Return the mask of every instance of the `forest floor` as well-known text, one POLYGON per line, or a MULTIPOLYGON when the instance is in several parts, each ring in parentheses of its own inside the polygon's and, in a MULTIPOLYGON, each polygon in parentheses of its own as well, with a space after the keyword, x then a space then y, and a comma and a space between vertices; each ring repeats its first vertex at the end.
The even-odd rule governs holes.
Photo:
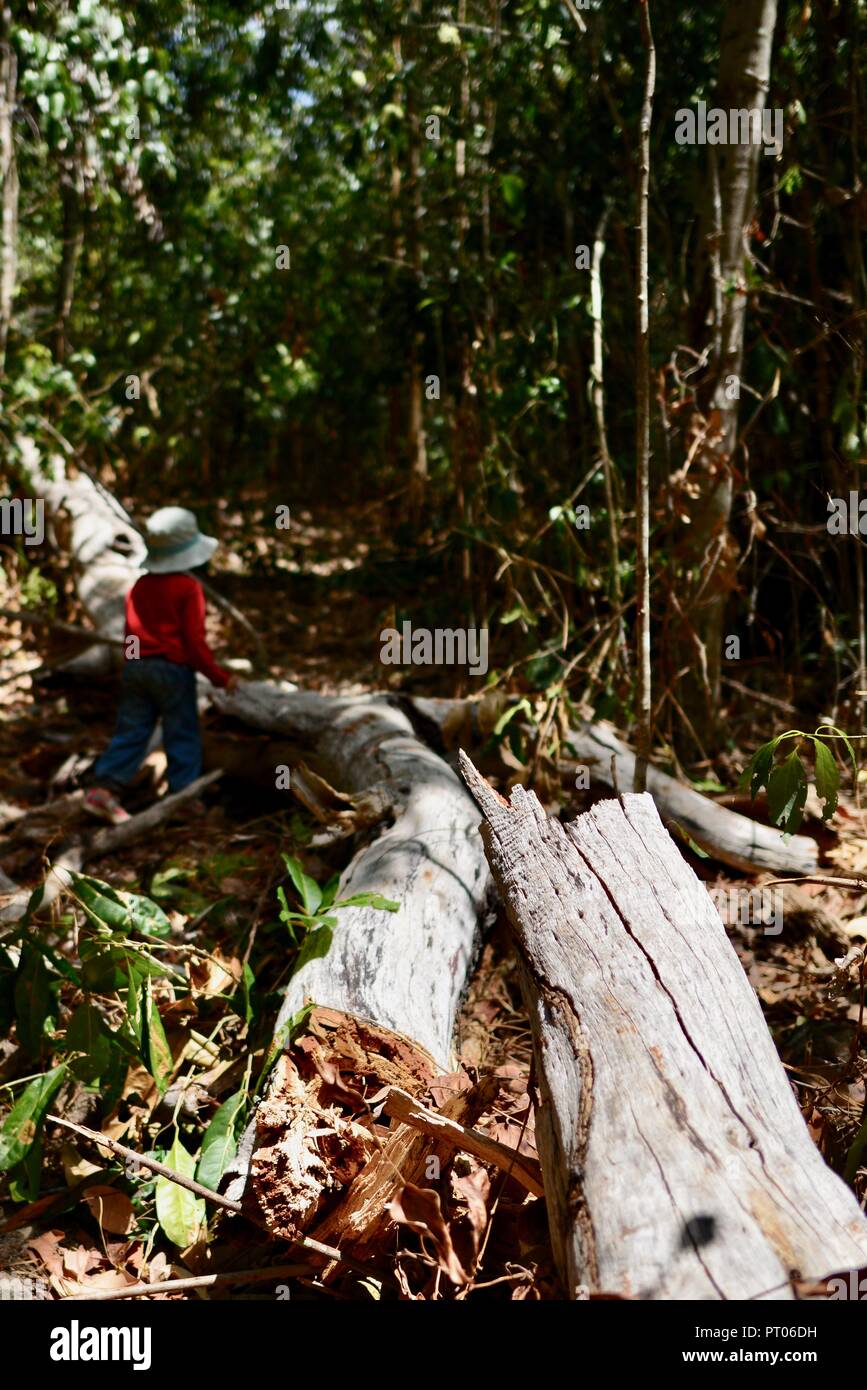
MULTIPOLYGON (((177 818, 119 854, 89 863, 87 873, 120 889, 149 895, 169 916, 174 961, 189 964, 190 993, 161 1010, 173 1061, 169 1086, 160 1090, 142 1066, 131 1066, 103 1132, 144 1153, 164 1151, 178 1122, 192 1151, 219 1104, 243 1082, 253 1051, 252 1075, 262 1067, 289 960, 276 889, 290 886, 283 855, 294 855, 320 884, 344 865, 349 849, 319 853, 308 848, 313 826, 303 807, 228 778, 207 794, 204 814, 177 818), (247 964, 253 975, 241 1010, 234 992, 247 964)), ((245 534, 244 546, 228 550, 212 582, 243 611, 264 640, 271 675, 326 693, 351 693, 393 686, 396 672, 379 664, 378 632, 389 623, 389 593, 413 591, 412 560, 378 542, 375 514, 364 527, 337 511, 325 522, 302 512, 293 516, 292 543, 282 553, 264 527, 252 529, 226 509, 223 535, 245 534)), ((210 1240, 173 1250, 158 1227, 153 1180, 133 1177, 84 1141, 69 1142, 53 1132, 45 1144, 43 1184, 35 1200, 6 1204, 0 1223, 0 1273, 33 1280, 46 1298, 121 1289, 138 1280, 270 1266, 294 1258, 286 1243, 265 1240, 255 1226, 220 1212, 211 1219, 210 1240)), ((780 936, 734 925, 729 934, 760 1000, 812 1133, 828 1161, 840 1172, 866 1102, 864 1077, 849 1063, 862 1021, 857 984, 832 999, 828 987, 836 959, 867 939, 867 893, 805 883, 780 936)), ((37 659, 63 656, 66 639, 42 638, 6 622, 0 642, 0 763, 3 767, 0 863, 13 881, 33 884, 60 839, 84 824, 70 759, 96 756, 110 735, 116 694, 114 681, 81 683, 51 672, 37 685, 25 672, 37 659)), ((455 1169, 445 1206, 453 1246, 473 1275, 451 1297, 542 1298, 557 1296, 542 1203, 470 1159, 455 1169)), ((459 1067, 445 1087, 496 1075, 500 1094, 476 1126, 502 1142, 534 1154, 530 1032, 507 934, 500 921, 485 945, 459 1019, 459 1067)), ((831 833, 824 836, 825 874, 867 870, 867 840, 862 812, 844 796, 831 833)), ((397 1270, 415 1260, 405 1288, 416 1297, 444 1296, 440 1269, 409 1229, 401 1227, 391 1257, 397 1270)), ((136 811, 165 790, 163 753, 150 755, 127 806, 136 811)), ((210 615, 210 635, 219 654, 249 656, 245 636, 224 615, 210 615)), ((293 1297, 371 1297, 359 1275, 326 1290, 316 1278, 293 1283, 293 1297)), ((0 1040, 0 1079, 11 1082, 38 1069, 17 1040, 0 1040)), ((98 1100, 85 1083, 61 1092, 62 1114, 88 1125, 98 1100)), ((55 912, 51 939, 60 955, 76 950, 75 922, 69 911, 55 912)), ((743 878, 690 855, 692 865, 709 886, 743 885, 743 878)), ((548 809, 569 819, 586 804, 586 795, 565 789, 548 809)), ((239 1280, 207 1297, 269 1297, 265 1285, 239 1280)), ((59 616, 83 624, 58 573, 59 616)), ((456 694, 453 680, 446 672, 440 685, 413 686, 417 694, 456 694)), ((214 711, 204 719, 206 730, 227 726, 214 711)), ((1 604, 20 606, 13 582, 1 604)), ((58 1010, 74 1006, 63 985, 58 1010)), ((159 1295, 178 1298, 203 1296, 195 1291, 159 1295)))

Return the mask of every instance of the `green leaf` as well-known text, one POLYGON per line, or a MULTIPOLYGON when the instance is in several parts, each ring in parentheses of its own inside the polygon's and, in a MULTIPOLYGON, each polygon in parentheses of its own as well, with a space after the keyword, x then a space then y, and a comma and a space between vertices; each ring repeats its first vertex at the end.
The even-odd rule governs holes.
POLYGON ((374 892, 366 892, 350 896, 350 898, 342 899, 333 904, 336 909, 352 906, 368 906, 376 910, 381 910, 391 912, 396 912, 400 910, 400 902, 388 899, 382 895, 374 892))
POLYGON ((299 861, 293 856, 283 854, 282 858, 307 913, 312 915, 319 907, 322 901, 322 892, 315 880, 305 873, 299 861))
POLYGON ((520 207, 523 199, 524 187, 524 181, 519 175, 512 173, 503 173, 500 181, 503 198, 508 208, 513 211, 520 207))
POLYGON ((86 912, 96 923, 125 934, 133 929, 146 936, 167 937, 171 930, 170 921, 161 908, 149 898, 115 889, 100 880, 82 874, 73 874, 72 879, 73 891, 86 912))
POLYGON ((827 728, 831 734, 840 738, 844 743, 848 752, 856 779, 858 775, 858 764, 853 746, 847 734, 836 725, 820 725, 815 734, 814 738, 821 735, 823 729, 827 728))
POLYGON ((822 739, 814 737, 815 759, 815 783, 817 792, 823 803, 823 820, 828 821, 838 807, 839 771, 836 760, 827 745, 822 739))
POLYGON ((752 757, 741 775, 738 785, 741 790, 745 790, 749 786, 751 799, 755 799, 761 787, 767 783, 768 775, 772 765, 774 752, 779 740, 773 739, 760 747, 752 757))
POLYGON ((111 1040, 100 1012, 92 1003, 83 1003, 75 1011, 66 1030, 65 1047, 67 1051, 83 1054, 70 1062, 70 1069, 77 1078, 85 1082, 93 1082, 109 1069, 111 1061, 111 1040))
POLYGON ((223 1103, 214 1114, 204 1135, 196 1174, 197 1182, 216 1191, 223 1173, 235 1153, 237 1145, 237 1123, 245 1105, 246 1093, 241 1089, 223 1103))
POLYGON ((329 921, 318 928, 307 932, 300 950, 293 970, 293 974, 298 972, 301 968, 311 960, 323 957, 328 953, 333 939, 333 927, 329 921))
MULTIPOLYGON (((155 1183, 155 1198, 157 1218, 164 1233, 177 1247, 183 1249, 193 1244, 198 1238, 205 1221, 206 1207, 204 1199, 159 1174, 155 1183)), ((176 1130, 174 1142, 165 1160, 166 1165, 181 1176, 193 1179, 196 1167, 195 1160, 182 1144, 179 1135, 176 1130)))
POLYGON ((38 1197, 42 1168, 43 1144, 43 1135, 41 1129, 24 1158, 9 1171, 8 1180, 10 1197, 13 1201, 32 1202, 38 1197))
POLYGON ((142 985, 142 1002, 141 1007, 142 1029, 142 1057, 159 1090, 160 1094, 164 1093, 173 1070, 174 1064, 159 1012, 154 1001, 152 991, 152 982, 149 977, 142 985))
POLYGON ((322 890, 322 895, 320 904, 320 908, 325 909, 329 908, 333 903, 338 889, 341 875, 336 872, 326 883, 322 890))
POLYGON ((525 699, 521 699, 519 702, 511 707, 502 714, 497 721, 492 732, 492 737, 498 737, 514 717, 523 711, 532 717, 532 708, 529 702, 525 699))
POLYGON ((792 833, 800 823, 807 792, 807 778, 796 749, 784 761, 773 768, 768 779, 768 803, 772 822, 780 826, 786 834, 792 833))
POLYGON ((50 1103, 65 1076, 66 1064, 62 1063, 29 1083, 7 1117, 0 1132, 0 1171, 5 1171, 22 1161, 39 1135, 41 1125, 50 1103))
POLYGON ((37 1056, 41 1049, 45 1021, 48 1012, 49 998, 49 978, 41 952, 27 941, 22 948, 16 975, 14 992, 18 1037, 27 1052, 32 1056, 37 1056))

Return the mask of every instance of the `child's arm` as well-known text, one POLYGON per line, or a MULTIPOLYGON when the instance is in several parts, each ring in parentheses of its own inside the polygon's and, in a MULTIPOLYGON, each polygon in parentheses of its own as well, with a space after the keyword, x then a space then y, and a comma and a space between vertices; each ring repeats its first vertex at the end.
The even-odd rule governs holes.
POLYGON ((237 677, 217 664, 207 642, 205 632, 205 601, 203 589, 198 582, 193 581, 189 593, 182 606, 181 615, 184 644, 190 664, 194 670, 202 672, 215 687, 233 689, 238 683, 237 677))

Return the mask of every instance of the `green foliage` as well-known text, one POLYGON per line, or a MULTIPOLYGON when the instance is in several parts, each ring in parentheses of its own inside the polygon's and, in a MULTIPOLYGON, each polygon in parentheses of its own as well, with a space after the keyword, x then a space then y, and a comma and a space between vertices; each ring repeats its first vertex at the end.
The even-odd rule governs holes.
MULTIPOLYGON (((204 1199, 159 1174, 155 1183, 156 1211, 160 1226, 170 1241, 179 1248, 184 1249, 193 1244, 200 1237, 206 1222, 206 1205, 204 1199)), ((186 1178, 194 1179, 196 1168, 195 1159, 183 1145, 180 1135, 176 1130, 174 1141, 164 1161, 172 1171, 186 1178)))
POLYGON ((800 825, 808 789, 808 771, 800 755, 801 742, 812 743, 814 762, 814 781, 817 793, 823 804, 823 820, 828 821, 837 808, 840 779, 838 765, 829 743, 839 739, 845 744, 857 778, 857 763, 850 738, 833 724, 819 725, 813 735, 800 730, 788 730, 758 747, 741 775, 739 785, 742 790, 749 789, 751 798, 755 798, 762 787, 766 788, 771 820, 788 834, 794 833, 800 825), (784 758, 775 761, 778 750, 793 740, 795 744, 784 758))
POLYGON ((280 919, 287 927, 291 940, 297 951, 294 969, 298 970, 309 961, 327 954, 338 919, 332 913, 348 907, 364 907, 391 912, 398 912, 400 904, 375 893, 360 893, 335 901, 340 875, 334 875, 322 888, 305 872, 297 857, 282 854, 283 860, 301 903, 301 910, 290 908, 283 886, 278 886, 277 895, 280 906, 280 919))
POLYGON ((39 1139, 42 1125, 50 1104, 61 1084, 66 1072, 66 1064, 61 1064, 30 1082, 7 1116, 0 1130, 0 1171, 5 1171, 21 1163, 39 1139))
POLYGON ((58 601, 58 595, 55 583, 41 572, 37 566, 32 565, 27 568, 19 587, 22 607, 26 609, 40 610, 52 617, 58 601))
POLYGON ((216 1191, 223 1173, 235 1154, 241 1124, 245 1111, 247 1096, 246 1089, 241 1089, 220 1105, 214 1114, 203 1137, 200 1155, 196 1171, 196 1178, 199 1183, 216 1191))

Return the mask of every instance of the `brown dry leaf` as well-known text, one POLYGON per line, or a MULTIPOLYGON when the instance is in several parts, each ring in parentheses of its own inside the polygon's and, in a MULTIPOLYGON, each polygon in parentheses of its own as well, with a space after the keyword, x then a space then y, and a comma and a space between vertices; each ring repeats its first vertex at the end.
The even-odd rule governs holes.
POLYGON ((106 1185, 91 1188, 84 1194, 84 1198, 93 1216, 103 1230, 115 1234, 126 1235, 133 1229, 136 1219, 131 1200, 127 1194, 110 1186, 106 1185))
POLYGON ((106 1269, 88 1275, 79 1283, 73 1286, 71 1292, 78 1293, 85 1293, 93 1289, 110 1290, 124 1288, 136 1282, 134 1278, 120 1270, 114 1269, 106 1269))
POLYGON ((74 1278, 79 1280, 92 1270, 100 1266, 105 1262, 102 1252, 91 1247, 80 1246, 73 1249, 66 1249, 62 1250, 64 1272, 74 1278))
POLYGON ((242 969, 240 961, 235 957, 228 958, 216 947, 211 952, 209 958, 197 958, 190 964, 189 969, 193 997, 211 997, 222 994, 232 993, 241 979, 242 969))
POLYGON ((326 1058, 321 1049, 316 1048, 311 1051, 311 1056, 315 1069, 328 1086, 333 1089, 337 1098, 354 1110, 363 1110, 367 1108, 365 1098, 357 1089, 347 1086, 343 1080, 339 1069, 334 1062, 326 1058))
POLYGON ((468 1277, 463 1269, 452 1244, 450 1233, 442 1215, 439 1194, 432 1189, 424 1188, 408 1183, 388 1206, 387 1210, 396 1223, 406 1225, 431 1241, 436 1251, 437 1263, 452 1283, 458 1286, 468 1283, 468 1277))
POLYGON ((61 1243, 64 1238, 64 1232, 57 1230, 50 1230, 39 1236, 26 1242, 26 1248, 32 1251, 41 1262, 48 1273, 59 1277, 63 1274, 64 1266, 64 1253, 61 1243))
POLYGON ((465 1203, 471 1233, 473 1260, 477 1257, 481 1239, 487 1227, 488 1219, 487 1201, 490 1193, 490 1176, 483 1167, 479 1166, 473 1171, 461 1177, 452 1172, 451 1179, 452 1187, 465 1203))
POLYGON ((456 1072, 444 1074, 437 1077, 431 1082, 428 1089, 435 1105, 439 1109, 456 1094, 470 1089, 472 1084, 465 1070, 461 1070, 456 1072))

